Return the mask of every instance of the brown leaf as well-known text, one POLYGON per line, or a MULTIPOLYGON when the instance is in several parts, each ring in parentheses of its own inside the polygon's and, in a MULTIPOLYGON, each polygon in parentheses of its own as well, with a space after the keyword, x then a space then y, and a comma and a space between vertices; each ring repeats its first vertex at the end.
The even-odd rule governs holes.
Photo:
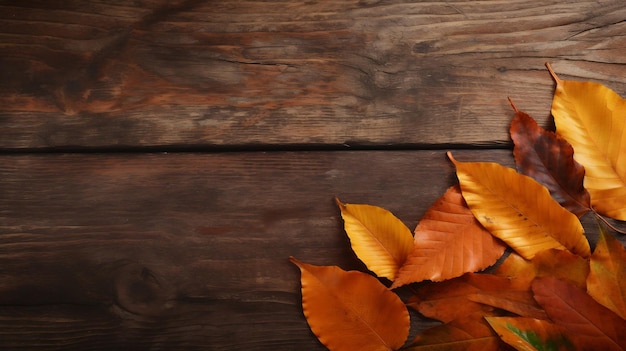
POLYGON ((590 256, 590 248, 579 219, 552 199, 547 189, 528 176, 522 175, 511 169, 495 163, 479 162, 457 162, 449 152, 449 157, 455 165, 464 198, 476 218, 494 235, 502 240, 526 259, 531 259, 536 253, 551 248, 566 249, 585 257, 590 256))
POLYGON ((399 268, 403 265, 407 257, 413 249, 413 236, 404 223, 387 210, 376 206, 357 204, 343 204, 337 199, 337 203, 340 208, 345 230, 349 238, 353 251, 366 266, 379 277, 385 277, 391 280, 395 279, 399 268))
POLYGON ((514 143, 514 157, 518 171, 533 178, 547 188, 555 200, 570 211, 580 217, 590 210, 590 197, 583 185, 585 168, 573 159, 574 150, 571 145, 563 138, 538 126, 534 119, 525 113, 517 110, 515 116, 511 124, 510 133, 514 143))
POLYGON ((509 290, 512 282, 508 279, 487 274, 468 273, 460 277, 436 283, 425 283, 415 288, 415 294, 407 300, 407 305, 427 317, 431 318, 444 322, 448 322, 473 313, 478 312, 488 315, 493 315, 494 308, 468 299, 469 295, 485 292, 489 292, 509 290))
POLYGON ((626 321, 610 310, 598 303, 584 291, 567 282, 551 277, 536 278, 532 285, 532 289, 536 300, 546 311, 553 322, 566 328, 570 336, 576 339, 576 343, 586 350, 623 350, 626 346, 626 321))
POLYGON ((398 272, 398 276, 393 283, 392 288, 406 284, 426 280, 439 281, 456 277, 468 272, 475 272, 483 269, 495 263, 504 253, 506 246, 499 240, 495 238, 476 220, 464 201, 458 186, 453 186, 448 189, 443 196, 434 203, 420 221, 415 231, 414 240, 414 249, 398 272))
POLYGON ((590 266, 590 273, 587 279, 587 291, 598 302, 610 309, 621 317, 626 320, 626 250, 616 238, 615 238, 601 226, 600 236, 595 249, 591 257, 590 266))
POLYGON ((557 133, 563 137, 573 146, 575 159, 584 166, 586 171, 584 183, 591 196, 591 204, 598 213, 620 220, 626 220, 626 156, 626 100, 622 99, 616 92, 603 85, 591 82, 580 82, 563 80, 559 79, 548 64, 549 69, 557 84, 552 105, 552 113, 554 117, 557 133))
POLYGON ((539 319, 548 319, 548 317, 544 310, 538 305, 534 299, 531 291, 527 290, 505 290, 503 291, 495 291, 474 293, 467 296, 469 300, 487 305, 516 314, 522 317, 527 317, 539 319))
POLYGON ((389 290, 372 275, 356 271, 346 272, 335 266, 316 266, 300 262, 291 256, 291 261, 301 269, 301 275, 303 311, 311 330, 330 351, 341 351, 364 350, 378 351, 397 350, 404 344, 409 332, 409 314, 404 304, 397 295, 389 290))
POLYGON ((512 349, 500 339, 484 319, 482 313, 476 313, 464 316, 446 324, 428 329, 418 334, 411 344, 402 350, 411 351, 507 351, 512 349))

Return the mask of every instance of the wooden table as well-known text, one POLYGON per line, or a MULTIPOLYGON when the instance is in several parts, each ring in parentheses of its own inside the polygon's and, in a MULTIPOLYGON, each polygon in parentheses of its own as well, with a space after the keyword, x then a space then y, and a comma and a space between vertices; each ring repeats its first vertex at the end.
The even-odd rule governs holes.
MULTIPOLYGON (((554 83, 544 66, 548 60, 563 79, 599 81, 626 96, 626 6, 623 1, 412 1, 338 0, 310 1, 150 0, 50 1, 0 1, 0 350, 324 350, 309 330, 300 305, 299 271, 287 260, 290 254, 307 263, 363 269, 351 251, 334 198, 350 203, 365 203, 386 207, 413 228, 429 206, 457 179, 445 153, 448 149, 461 161, 494 161, 513 166, 508 126, 513 114, 506 97, 547 127, 551 125, 549 114, 554 83)), ((432 325, 414 318, 414 331, 432 325)), ((585 221, 590 237, 598 233, 592 221, 585 221)))

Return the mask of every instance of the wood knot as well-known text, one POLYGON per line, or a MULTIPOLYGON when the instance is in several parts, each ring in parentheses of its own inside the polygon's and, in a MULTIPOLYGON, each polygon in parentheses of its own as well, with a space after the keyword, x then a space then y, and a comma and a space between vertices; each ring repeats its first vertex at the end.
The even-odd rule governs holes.
POLYGON ((153 271, 142 265, 135 263, 131 263, 121 267, 116 276, 115 282, 116 302, 122 308, 132 313, 147 316, 152 316, 161 315, 174 306, 173 291, 153 271))

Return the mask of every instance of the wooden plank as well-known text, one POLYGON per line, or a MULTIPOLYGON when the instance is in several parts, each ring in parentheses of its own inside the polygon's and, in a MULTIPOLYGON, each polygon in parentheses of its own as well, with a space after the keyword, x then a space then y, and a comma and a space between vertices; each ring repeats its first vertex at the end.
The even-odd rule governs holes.
MULTIPOLYGON (((65 154, 0 156, 0 349, 133 350, 185 349, 194 350, 324 350, 309 330, 301 311, 298 270, 286 260, 291 255, 313 264, 341 266, 345 269, 363 269, 349 247, 333 196, 350 203, 368 203, 390 209, 412 229, 429 206, 456 180, 444 151, 354 151, 350 152, 304 152, 173 154, 65 154)), ((511 166, 511 151, 454 151, 455 158, 464 161, 495 161, 511 166)), ((412 326, 416 331, 432 324, 414 317, 412 326)), ((585 223, 592 238, 598 234, 595 224, 585 223)))
POLYGON ((511 97, 521 109, 533 114, 542 124, 547 124, 553 83, 543 65, 548 60, 563 78, 602 81, 623 95, 626 91, 624 68, 626 53, 626 7, 621 0, 593 1, 409 1, 207 1, 60 1, 0 1, 0 67, 0 149, 145 147, 225 147, 253 145, 276 145, 497 144, 509 142, 506 128, 512 113, 506 97, 511 97))

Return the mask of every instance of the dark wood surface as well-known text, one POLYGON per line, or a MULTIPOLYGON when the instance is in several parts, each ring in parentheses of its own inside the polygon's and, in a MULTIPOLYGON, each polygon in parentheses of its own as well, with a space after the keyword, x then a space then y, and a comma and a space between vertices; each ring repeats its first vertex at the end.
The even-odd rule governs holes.
MULTIPOLYGON (((413 229, 424 212, 456 179, 444 152, 450 150, 461 161, 494 161, 513 166, 508 127, 512 114, 507 97, 545 126, 550 126, 549 111, 554 84, 543 65, 548 60, 562 78, 599 81, 626 96, 626 5, 621 1, 458 1, 442 2, 376 1, 52 1, 0 1, 0 350, 324 350, 309 330, 301 311, 298 270, 286 259, 291 255, 310 263, 363 269, 349 248, 334 197, 350 203, 367 203, 388 208, 413 229)), ((583 221, 593 242, 598 233, 591 217, 583 221)), ((413 317, 414 331, 433 324, 413 317)))

